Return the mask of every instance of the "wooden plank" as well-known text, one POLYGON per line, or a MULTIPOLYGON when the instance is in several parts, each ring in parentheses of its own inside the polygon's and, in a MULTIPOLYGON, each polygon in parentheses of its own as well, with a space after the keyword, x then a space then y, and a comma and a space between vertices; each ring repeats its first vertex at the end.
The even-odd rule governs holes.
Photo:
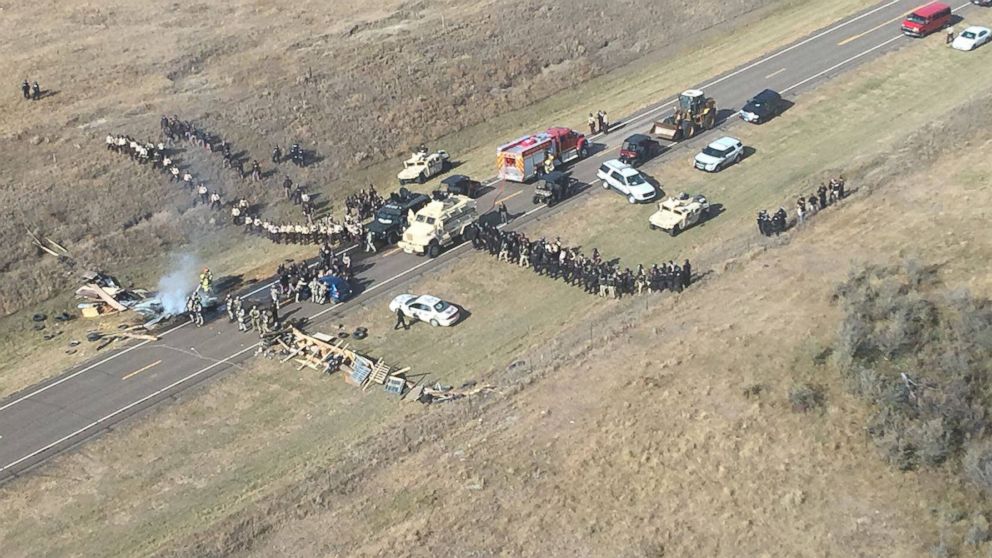
POLYGON ((87 284, 86 287, 93 290, 93 293, 110 306, 116 310, 123 311, 128 309, 98 285, 94 284, 87 284))

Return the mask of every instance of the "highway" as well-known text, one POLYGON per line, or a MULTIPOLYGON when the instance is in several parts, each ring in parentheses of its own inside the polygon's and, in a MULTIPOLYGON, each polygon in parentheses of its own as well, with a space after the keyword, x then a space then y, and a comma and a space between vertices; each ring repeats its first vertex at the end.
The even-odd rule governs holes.
MULTIPOLYGON (((238 333, 223 315, 215 317, 202 329, 183 324, 162 333, 159 341, 145 341, 121 349, 0 401, 0 483, 16 477, 56 455, 71 449, 147 409, 211 377, 230 372, 252 356, 258 336, 238 333)), ((913 40, 900 35, 899 21, 923 0, 887 0, 727 73, 695 86, 716 99, 719 109, 737 109, 754 94, 768 87, 801 104, 801 93, 864 62, 898 48, 913 48, 913 40)), ((356 298, 339 305, 322 306, 305 303, 293 317, 307 316, 318 325, 347 310, 350 305, 377 297, 428 270, 452 261, 468 251, 465 244, 448 250, 435 260, 405 254, 391 247, 370 256, 352 252, 362 290, 356 298)), ((596 185, 595 171, 603 160, 616 157, 621 141, 631 133, 646 131, 657 116, 669 114, 679 90, 673 90, 670 100, 645 99, 645 109, 614 123, 615 132, 591 138, 598 148, 593 155, 566 168, 580 182, 596 185)), ((568 211, 568 202, 549 209, 531 204, 532 185, 491 183, 493 187, 479 202, 480 211, 492 208, 498 200, 504 201, 514 218, 509 227, 520 228, 549 211, 568 211)), ((579 195, 612 195, 621 203, 628 203, 619 195, 590 186, 579 195)), ((951 5, 960 16, 976 8, 965 2, 951 5)), ((677 146, 658 157, 664 159, 681 150, 677 146)), ((942 32, 923 40, 943 41, 942 32)), ((268 296, 260 285, 254 296, 268 296)), ((494 146, 510 138, 491 138, 494 146)), ((386 300, 377 301, 385 310, 386 300)), ((707 137, 721 133, 715 129, 707 137)))

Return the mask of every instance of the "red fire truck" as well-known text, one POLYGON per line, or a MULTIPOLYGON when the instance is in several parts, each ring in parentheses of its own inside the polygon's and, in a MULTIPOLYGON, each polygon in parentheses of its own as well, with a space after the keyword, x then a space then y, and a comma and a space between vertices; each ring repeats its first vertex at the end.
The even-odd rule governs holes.
POLYGON ((539 133, 523 137, 501 146, 497 150, 497 171, 500 179, 524 183, 543 169, 543 164, 549 153, 554 156, 556 166, 588 156, 588 143, 585 135, 569 128, 555 127, 539 133))

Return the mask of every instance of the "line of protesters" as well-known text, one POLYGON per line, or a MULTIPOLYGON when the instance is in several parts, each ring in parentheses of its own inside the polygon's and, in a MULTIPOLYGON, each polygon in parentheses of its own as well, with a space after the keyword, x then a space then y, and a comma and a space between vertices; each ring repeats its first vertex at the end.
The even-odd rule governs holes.
MULTIPOLYGON (((801 225, 818 212, 843 199, 846 195, 845 188, 846 178, 842 175, 836 178, 832 178, 826 183, 821 183, 815 192, 808 196, 804 195, 798 196, 795 207, 797 217, 796 224, 801 225)), ((758 213, 757 222, 759 233, 765 236, 776 236, 787 230, 789 226, 788 215, 785 209, 781 207, 771 216, 766 210, 762 210, 758 213)))
POLYGON ((561 280, 570 285, 581 288, 587 293, 609 298, 621 298, 621 296, 668 290, 678 292, 688 287, 692 280, 692 269, 688 259, 681 266, 671 262, 646 269, 640 264, 635 271, 628 268, 621 269, 617 263, 603 260, 595 248, 590 256, 583 255, 578 248, 563 246, 560 240, 548 241, 543 238, 531 241, 523 232, 504 230, 490 224, 476 224, 474 233, 469 235, 476 250, 483 250, 503 261, 532 269, 537 274, 561 280))
POLYGON ((232 169, 244 180, 262 181, 263 175, 260 164, 257 159, 252 159, 250 167, 246 170, 245 165, 247 160, 236 156, 227 140, 198 127, 193 121, 180 120, 177 116, 168 117, 163 115, 160 124, 163 133, 169 141, 184 140, 211 153, 218 153, 222 156, 224 167, 232 169))

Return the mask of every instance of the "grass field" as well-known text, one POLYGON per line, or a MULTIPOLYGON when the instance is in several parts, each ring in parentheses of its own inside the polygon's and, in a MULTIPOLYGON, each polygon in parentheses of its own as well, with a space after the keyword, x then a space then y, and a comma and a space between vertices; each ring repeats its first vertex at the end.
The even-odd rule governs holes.
MULTIPOLYGON (((141 421, 91 443, 31 477, 1 488, 2 545, 10 555, 59 554, 102 555, 147 554, 194 540, 221 541, 230 549, 237 540, 231 525, 261 504, 300 487, 383 433, 411 427, 425 411, 418 406, 397 405, 382 393, 361 393, 335 378, 323 378, 269 362, 257 362, 193 394, 185 401, 155 413, 155 420, 141 421)), ((756 210, 789 202, 791 195, 836 169, 845 169, 856 188, 859 180, 879 180, 872 171, 899 171, 899 165, 878 165, 903 148, 900 142, 925 126, 939 111, 961 106, 989 85, 992 78, 983 73, 984 51, 962 55, 929 42, 887 57, 802 97, 784 117, 760 128, 731 128, 758 151, 741 165, 714 176, 693 173, 684 160, 647 168, 666 185, 677 183, 686 191, 701 192, 728 208, 719 218, 674 240, 647 232, 646 218, 651 208, 632 208, 617 196, 597 195, 569 210, 588 216, 579 228, 564 215, 544 219, 535 228, 637 263, 688 256, 720 271, 720 263, 758 245, 751 221, 756 210), (856 114, 860 118, 838 123, 833 114, 856 114), (926 88, 917 86, 922 75, 931 80, 926 88), (955 87, 967 78, 974 89, 955 87)), ((673 308, 670 297, 606 304, 568 288, 474 254, 453 267, 431 273, 404 290, 442 292, 475 313, 447 335, 420 325, 409 332, 391 333, 392 317, 378 305, 356 310, 345 319, 349 325, 366 324, 373 332, 367 343, 373 352, 436 377, 447 383, 486 378, 528 349, 547 346, 546 354, 562 354, 552 341, 560 330, 608 321, 611 314, 647 303, 647 310, 673 308), (486 312, 494 301, 513 311, 486 312)), ((949 175, 974 191, 992 168, 975 165, 949 175)), ((878 231, 887 247, 906 244, 894 231, 878 231)), ((797 236, 831 234, 819 226, 797 236)), ((286 521, 293 513, 284 509, 272 521, 286 521)), ((906 149, 934 149, 918 141, 906 149)), ((753 372, 756 381, 773 379, 753 372)), ((844 220, 859 225, 858 215, 844 220)), ((817 220, 841 219, 824 214, 817 220)))

